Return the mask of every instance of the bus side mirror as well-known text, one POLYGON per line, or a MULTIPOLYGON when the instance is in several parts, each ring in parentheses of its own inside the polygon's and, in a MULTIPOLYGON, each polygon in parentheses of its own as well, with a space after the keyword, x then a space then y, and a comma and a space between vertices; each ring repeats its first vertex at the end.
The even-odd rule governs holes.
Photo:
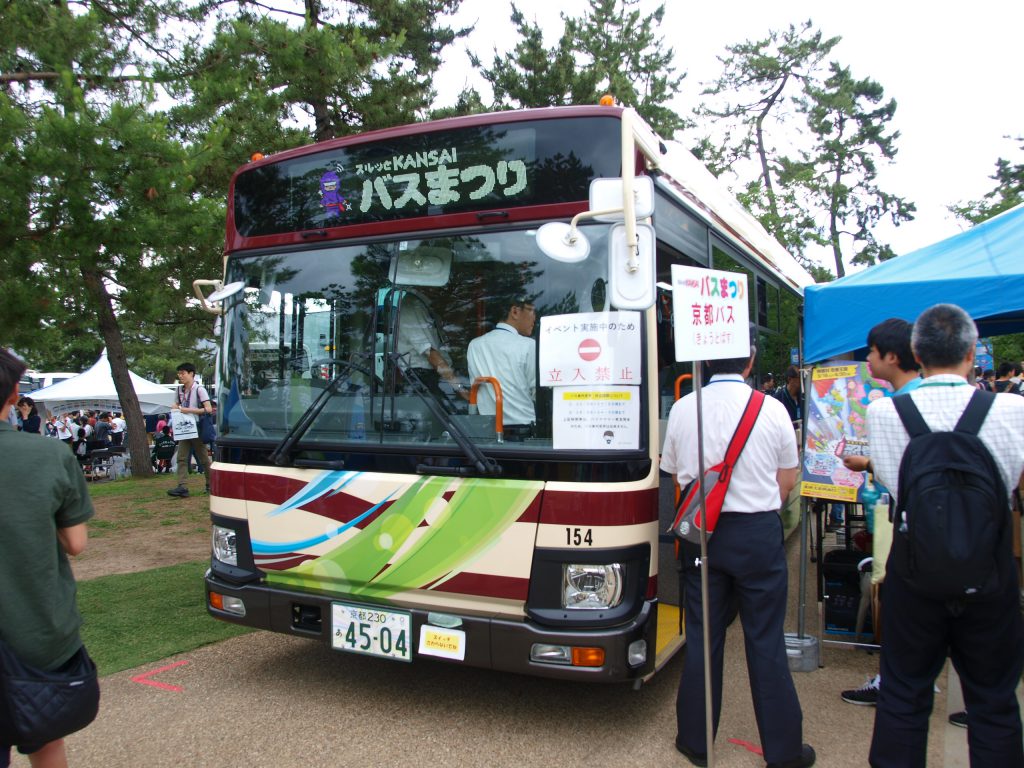
POLYGON ((611 304, 618 309, 635 310, 645 310, 654 304, 656 295, 655 284, 655 232, 653 226, 646 224, 636 225, 637 247, 635 255, 631 253, 627 239, 626 227, 623 223, 612 227, 609 234, 608 282, 611 304))
MULTIPOLYGON (((614 223, 623 221, 624 217, 623 205, 624 183, 622 178, 597 178, 592 181, 589 188, 589 210, 595 212, 594 220, 614 223)), ((649 176, 637 176, 632 178, 630 183, 633 197, 635 220, 640 221, 654 215, 655 201, 654 180, 649 176)))

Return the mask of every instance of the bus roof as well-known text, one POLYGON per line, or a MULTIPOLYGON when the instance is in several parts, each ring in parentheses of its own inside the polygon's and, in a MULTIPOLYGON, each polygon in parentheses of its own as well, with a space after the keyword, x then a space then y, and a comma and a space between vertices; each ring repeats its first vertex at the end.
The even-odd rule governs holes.
POLYGON ((726 232, 733 240, 771 272, 785 277, 793 288, 802 293, 803 288, 814 283, 814 279, 806 270, 763 226, 760 222, 743 207, 724 183, 717 178, 691 153, 676 142, 668 142, 664 144, 666 150, 657 163, 663 174, 656 178, 657 185, 683 198, 691 209, 709 223, 726 232))

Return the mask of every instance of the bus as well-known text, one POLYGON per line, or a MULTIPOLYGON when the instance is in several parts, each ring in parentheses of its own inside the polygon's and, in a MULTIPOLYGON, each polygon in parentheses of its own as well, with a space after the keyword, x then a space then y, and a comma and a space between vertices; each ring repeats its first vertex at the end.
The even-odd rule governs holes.
POLYGON ((337 650, 411 663, 427 659, 555 678, 637 684, 651 677, 685 642, 673 545, 663 534, 671 521, 675 481, 658 473, 659 456, 670 405, 686 390, 692 367, 674 362, 670 270, 674 263, 748 274, 750 315, 770 359, 762 370, 779 370, 796 344, 802 290, 812 279, 689 152, 658 137, 630 108, 594 105, 481 114, 364 133, 254 159, 236 172, 230 186, 223 276, 193 286, 204 308, 219 315, 218 432, 211 483, 212 558, 205 579, 208 612, 218 619, 319 641, 337 650), (469 342, 496 329, 515 300, 535 308, 534 422, 512 431, 498 376, 468 379, 469 342), (401 342, 415 324, 426 326, 452 374, 443 380, 415 367, 401 342), (486 414, 484 390, 495 407, 486 414))

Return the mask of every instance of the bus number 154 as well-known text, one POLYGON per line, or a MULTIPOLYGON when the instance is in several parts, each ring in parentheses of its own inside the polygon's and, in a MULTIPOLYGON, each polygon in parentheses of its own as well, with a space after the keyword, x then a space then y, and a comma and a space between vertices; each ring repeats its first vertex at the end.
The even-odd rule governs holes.
POLYGON ((583 544, 589 546, 593 546, 593 540, 592 529, 571 528, 566 527, 566 535, 567 545, 574 546, 579 546, 583 544))

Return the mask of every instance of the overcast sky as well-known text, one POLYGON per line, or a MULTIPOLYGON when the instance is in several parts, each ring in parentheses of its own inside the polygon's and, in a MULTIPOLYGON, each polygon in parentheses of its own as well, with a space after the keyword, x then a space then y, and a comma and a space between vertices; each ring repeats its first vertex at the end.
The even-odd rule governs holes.
MULTIPOLYGON (((935 0, 927 4, 901 0, 838 2, 834 0, 727 0, 721 3, 699 3, 688 0, 665 0, 666 12, 660 35, 675 50, 677 70, 689 73, 674 109, 686 116, 699 101, 703 83, 716 79, 722 68, 716 57, 724 54, 726 45, 764 37, 769 29, 783 29, 809 19, 826 35, 843 37, 830 58, 850 67, 853 77, 875 79, 898 104, 893 127, 900 131, 897 160, 879 173, 881 188, 915 202, 918 209, 915 221, 880 234, 900 255, 947 237, 965 228, 945 210, 950 204, 979 197, 995 185, 991 178, 998 157, 1024 162, 1017 143, 1003 137, 1024 135, 1024 97, 1021 88, 1021 31, 1024 26, 1024 3, 1019 0, 985 0, 969 3, 935 0)), ((507 0, 465 0, 455 23, 477 26, 466 45, 489 63, 495 47, 504 52, 517 42, 507 0)), ((590 6, 587 0, 517 0, 517 7, 551 33, 547 45, 553 46, 562 32, 559 11, 578 17, 590 6)), ((442 100, 449 104, 467 82, 482 90, 484 83, 465 79, 469 66, 464 54, 453 52, 437 86, 442 100)), ((648 13, 659 5, 653 0, 641 0, 641 8, 648 13)))

